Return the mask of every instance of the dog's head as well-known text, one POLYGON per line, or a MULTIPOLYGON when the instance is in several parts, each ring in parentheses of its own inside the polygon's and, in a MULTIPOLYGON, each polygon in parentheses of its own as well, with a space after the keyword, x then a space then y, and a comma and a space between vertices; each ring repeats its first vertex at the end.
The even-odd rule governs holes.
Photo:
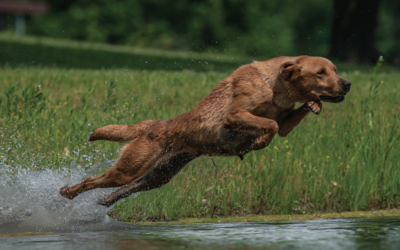
POLYGON ((283 63, 280 67, 280 74, 285 80, 290 82, 296 89, 301 97, 305 99, 301 101, 313 101, 318 100, 326 102, 339 103, 345 99, 345 96, 350 90, 351 83, 344 78, 338 75, 335 65, 326 58, 318 57, 301 56, 295 61, 290 61, 283 63))

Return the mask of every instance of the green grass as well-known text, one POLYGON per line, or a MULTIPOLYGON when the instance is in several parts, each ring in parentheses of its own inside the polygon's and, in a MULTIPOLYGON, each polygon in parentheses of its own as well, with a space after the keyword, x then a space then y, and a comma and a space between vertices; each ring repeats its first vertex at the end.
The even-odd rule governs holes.
MULTIPOLYGON (((157 220, 187 218, 214 218, 220 216, 254 214, 277 214, 308 213, 321 210, 348 211, 364 210, 374 208, 392 208, 400 205, 400 155, 399 130, 400 100, 398 90, 399 75, 392 70, 372 77, 371 70, 356 71, 352 70, 339 72, 353 83, 352 90, 341 104, 324 103, 321 115, 310 115, 286 138, 276 137, 268 148, 246 155, 243 162, 237 157, 224 158, 214 157, 215 165, 209 157, 202 157, 192 162, 168 184, 159 189, 137 194, 118 203, 110 212, 112 217, 125 221, 157 220)), ((109 124, 133 124, 146 119, 168 119, 191 109, 212 90, 215 85, 230 73, 224 72, 196 70, 184 71, 171 70, 157 71, 129 69, 96 69, 90 66, 83 69, 72 69, 67 65, 63 67, 28 67, 21 61, 16 65, 9 64, 0 68, 0 84, 2 88, 0 95, 0 162, 15 170, 21 166, 33 170, 73 168, 79 165, 88 169, 101 162, 117 158, 121 144, 109 142, 88 143, 87 138, 94 129, 109 124)), ((27 49, 17 42, 12 42, 10 46, 27 49)), ((92 49, 75 48, 84 54, 92 49)), ((112 53, 104 49, 103 54, 112 53)), ((49 44, 43 51, 49 51, 49 44)))

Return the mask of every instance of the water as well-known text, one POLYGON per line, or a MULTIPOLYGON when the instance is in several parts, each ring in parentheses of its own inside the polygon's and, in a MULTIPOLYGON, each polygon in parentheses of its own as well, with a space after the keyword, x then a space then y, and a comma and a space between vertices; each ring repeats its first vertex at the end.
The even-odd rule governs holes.
MULTIPOLYGON (((57 232, 53 235, 0 238, 0 249, 72 249, 76 250, 91 249, 101 250, 106 249, 394 249, 400 249, 400 217, 395 217, 363 220, 357 219, 323 220, 313 221, 271 223, 227 223, 172 226, 148 226, 128 225, 116 222, 95 223, 90 227, 81 227, 65 230, 65 232, 57 232)), ((8 231, 3 226, 0 231, 8 231)))
POLYGON ((76 250, 85 249, 203 249, 400 249, 400 217, 383 217, 371 219, 346 219, 265 223, 227 223, 157 226, 148 226, 127 224, 115 221, 105 215, 107 209, 94 203, 98 198, 112 191, 99 189, 87 192, 70 201, 58 195, 58 191, 61 186, 79 182, 86 177, 110 164, 110 162, 96 166, 89 171, 78 167, 73 170, 32 172, 21 169, 16 173, 10 173, 7 166, 0 166, 0 234, 23 232, 54 232, 50 235, 0 238, 0 249, 72 249, 76 250))

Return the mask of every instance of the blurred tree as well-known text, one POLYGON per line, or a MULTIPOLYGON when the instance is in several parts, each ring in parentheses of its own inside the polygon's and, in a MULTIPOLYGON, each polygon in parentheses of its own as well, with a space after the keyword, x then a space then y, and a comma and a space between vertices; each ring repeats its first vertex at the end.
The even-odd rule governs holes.
POLYGON ((331 48, 330 52, 331 56, 341 61, 352 62, 376 62, 379 55, 375 45, 375 32, 377 25, 378 12, 381 0, 334 0, 334 19, 331 40, 331 48))
POLYGON ((377 38, 377 48, 384 53, 385 60, 390 62, 396 65, 400 65, 400 8, 400 0, 382 0, 378 21, 377 38))

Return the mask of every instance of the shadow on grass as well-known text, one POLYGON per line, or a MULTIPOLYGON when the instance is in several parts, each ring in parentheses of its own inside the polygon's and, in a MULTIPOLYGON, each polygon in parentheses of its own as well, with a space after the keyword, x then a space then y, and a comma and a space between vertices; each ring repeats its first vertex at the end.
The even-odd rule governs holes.
MULTIPOLYGON (((214 53, 196 53, 185 51, 172 51, 124 46, 116 46, 98 43, 85 42, 50 38, 44 37, 20 37, 7 34, 0 34, 0 66, 8 66, 13 68, 24 67, 49 67, 73 69, 104 69, 127 68, 139 70, 171 70, 175 71, 190 70, 200 72, 216 71, 217 72, 231 72, 241 65, 251 63, 254 59, 260 61, 270 59, 259 55, 255 58, 214 53)), ((371 73, 375 65, 364 64, 362 65, 340 63, 334 61, 338 68, 339 72, 371 73)), ((398 72, 398 68, 388 65, 384 65, 380 70, 381 73, 385 72, 388 73, 398 72)))
POLYGON ((135 54, 131 53, 116 52, 98 49, 87 49, 68 47, 51 46, 43 44, 32 44, 18 43, 11 41, 0 41, 0 64, 12 67, 46 67, 69 68, 92 69, 128 68, 140 70, 171 70, 216 71, 221 72, 228 71, 232 71, 242 64, 249 63, 245 61, 241 62, 236 61, 234 62, 203 59, 197 59, 177 57, 172 57, 164 55, 135 54))

